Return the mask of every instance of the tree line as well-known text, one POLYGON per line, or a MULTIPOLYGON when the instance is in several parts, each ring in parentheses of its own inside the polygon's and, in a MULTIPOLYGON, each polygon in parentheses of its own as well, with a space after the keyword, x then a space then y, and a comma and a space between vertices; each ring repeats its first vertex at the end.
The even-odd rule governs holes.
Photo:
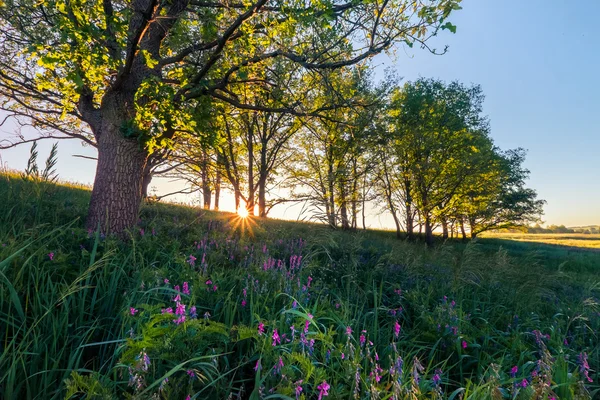
POLYGON ((211 145, 186 147, 182 155, 173 157, 171 162, 180 163, 174 176, 183 177, 202 194, 205 207, 210 207, 212 194, 217 204, 221 188, 227 188, 235 195, 236 207, 244 203, 252 216, 258 204, 258 215, 265 218, 274 205, 290 202, 302 202, 312 217, 332 226, 347 229, 365 228, 367 204, 373 204, 393 219, 398 237, 413 239, 420 233, 431 245, 434 229, 439 229, 444 239, 450 236, 474 237, 487 230, 524 226, 539 219, 544 201, 537 199, 536 192, 525 185, 529 171, 523 167, 526 152, 522 149, 503 150, 495 146, 490 136, 489 120, 482 114, 483 96, 480 86, 428 79, 400 84, 392 77, 375 86, 366 70, 355 68, 329 77, 312 101, 326 103, 341 103, 339 96, 351 98, 352 106, 338 107, 316 117, 300 117, 279 113, 239 110, 221 105, 211 122, 214 136, 211 145))
MULTIPOLYGON (((416 227, 423 227, 430 243, 433 231, 439 224, 446 236, 458 226, 465 235, 465 224, 473 236, 486 229, 521 223, 532 218, 542 207, 533 190, 523 187, 527 172, 522 166, 524 152, 520 149, 504 152, 496 148, 489 137, 487 121, 481 115, 481 89, 426 79, 400 86, 391 80, 375 86, 371 80, 369 59, 398 45, 443 54, 431 46, 430 39, 444 31, 456 32, 448 17, 459 8, 459 0, 397 1, 294 1, 208 2, 192 0, 150 0, 86 2, 59 0, 7 0, 0 5, 0 104, 6 118, 36 128, 42 138, 74 138, 97 148, 99 156, 86 226, 119 235, 136 223, 140 204, 155 174, 182 176, 192 184, 187 190, 201 189, 206 207, 218 205, 222 186, 231 189, 236 200, 265 217, 275 204, 303 200, 329 225, 349 229, 365 224, 365 203, 375 201, 391 212, 398 230, 412 236, 416 227), (274 197, 278 187, 290 193, 284 198, 274 197)), ((1 143, 4 148, 28 141, 20 136, 17 141, 1 143)))

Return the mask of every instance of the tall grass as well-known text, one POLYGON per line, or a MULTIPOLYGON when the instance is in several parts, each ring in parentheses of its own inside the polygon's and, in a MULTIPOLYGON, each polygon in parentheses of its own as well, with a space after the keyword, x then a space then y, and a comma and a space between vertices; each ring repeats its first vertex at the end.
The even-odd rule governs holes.
POLYGON ((383 232, 337 232, 318 225, 259 220, 244 228, 232 215, 158 204, 144 206, 139 225, 125 242, 84 230, 82 222, 89 199, 88 191, 0 175, 0 337, 3 351, 0 355, 0 397, 10 399, 107 398, 315 398, 500 399, 595 398, 598 393, 600 307, 598 303, 600 254, 594 253, 577 265, 539 252, 535 246, 514 248, 485 240, 468 244, 449 242, 430 251, 421 245, 398 241, 383 232))

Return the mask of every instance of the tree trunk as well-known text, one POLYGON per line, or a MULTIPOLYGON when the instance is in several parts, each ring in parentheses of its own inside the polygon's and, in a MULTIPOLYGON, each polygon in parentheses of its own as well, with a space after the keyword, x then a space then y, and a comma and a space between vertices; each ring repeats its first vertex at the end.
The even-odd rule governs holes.
POLYGON ((259 180, 258 194, 259 208, 259 216, 263 218, 267 218, 266 199, 266 177, 261 177, 259 180))
POLYGON ((462 239, 465 240, 467 239, 467 237, 464 225, 464 221, 461 217, 460 222, 460 228, 462 236, 462 239))
POLYGON ((470 231, 470 233, 471 239, 475 239, 477 236, 476 228, 476 224, 474 219, 469 219, 470 231))
POLYGON ((252 129, 250 129, 247 136, 248 144, 248 194, 246 207, 249 215, 254 216, 255 214, 255 197, 254 174, 254 154, 253 139, 254 135, 252 129))
POLYGON ((342 181, 339 186, 340 198, 340 209, 341 223, 342 229, 347 230, 350 228, 350 225, 348 217, 347 200, 345 186, 342 181))
POLYGON ((203 208, 209 210, 211 203, 212 192, 210 184, 209 171, 208 155, 205 148, 202 153, 202 158, 200 167, 201 171, 201 179, 203 202, 203 208))
POLYGON ((329 163, 328 168, 328 190, 329 204, 330 212, 328 216, 329 224, 332 227, 336 228, 336 215, 334 197, 334 184, 333 163, 331 159, 329 159, 328 162, 329 163))
POLYGON ((215 191, 214 210, 217 211, 219 210, 220 193, 221 189, 221 172, 218 168, 216 172, 215 191))
POLYGON ((236 213, 238 209, 239 210, 241 198, 241 192, 239 186, 240 185, 234 185, 234 193, 235 203, 235 207, 236 213))
POLYGON ((361 213, 363 230, 366 230, 366 215, 365 210, 367 194, 368 194, 366 181, 367 177, 366 173, 364 176, 363 183, 363 193, 361 201, 362 204, 361 209, 361 213))
POLYGON ((405 178, 404 181, 406 202, 405 206, 406 222, 406 228, 407 236, 409 240, 414 240, 414 216, 412 206, 411 187, 409 179, 405 178))
POLYGON ((266 185, 268 172, 267 159, 267 142, 264 136, 261 141, 260 158, 260 165, 258 187, 259 216, 263 218, 267 218, 266 201, 266 185))
POLYGON ((352 217, 351 222, 351 227, 355 230, 357 227, 358 205, 358 197, 359 199, 358 190, 358 181, 359 179, 357 167, 357 161, 355 158, 353 161, 353 167, 352 198, 351 213, 352 217))
POLYGON ((425 212, 425 227, 426 243, 428 247, 433 247, 434 242, 433 237, 431 221, 431 217, 430 212, 425 212))
POLYGON ((100 129, 97 133, 98 159, 96 172, 86 224, 88 229, 96 230, 99 225, 101 233, 123 235, 127 229, 132 227, 137 223, 140 204, 142 199, 143 175, 148 156, 137 140, 124 138, 117 123, 106 121, 101 124, 100 129))
POLYGON ((446 240, 447 240, 449 236, 448 227, 448 223, 446 219, 444 218, 443 217, 441 221, 443 233, 443 239, 446 240))

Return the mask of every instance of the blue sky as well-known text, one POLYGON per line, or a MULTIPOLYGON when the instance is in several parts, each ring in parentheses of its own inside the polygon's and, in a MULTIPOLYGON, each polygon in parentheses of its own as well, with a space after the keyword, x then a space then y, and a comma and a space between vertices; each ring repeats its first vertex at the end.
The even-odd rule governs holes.
MULTIPOLYGON (((441 50, 448 43, 448 54, 435 56, 418 49, 397 48, 395 57, 378 56, 375 61, 379 75, 386 67, 394 67, 405 80, 429 77, 480 84, 486 96, 484 111, 490 117, 493 137, 497 145, 505 149, 519 147, 529 149, 526 165, 531 171, 530 186, 538 191, 539 196, 547 201, 544 219, 547 223, 573 225, 600 224, 600 71, 600 25, 597 21, 600 14, 600 0, 581 0, 576 2, 531 0, 465 0, 460 11, 456 12, 451 19, 457 27, 457 34, 442 33, 432 43, 441 50)), ((60 142, 59 171, 61 178, 88 183, 93 181, 95 166, 92 161, 75 158, 71 154, 94 154, 93 150, 74 142, 60 142)), ((29 147, 24 148, 0 151, 1 160, 11 168, 24 169, 29 147)), ((371 226, 389 226, 385 215, 371 218, 371 226)), ((292 210, 274 210, 273 216, 296 218, 292 210)), ((51 143, 44 143, 40 148, 40 158, 46 158, 51 143)), ((176 185, 162 181, 155 184, 160 192, 176 185)), ((11 130, 4 126, 0 131, 0 137, 6 137, 11 130)))

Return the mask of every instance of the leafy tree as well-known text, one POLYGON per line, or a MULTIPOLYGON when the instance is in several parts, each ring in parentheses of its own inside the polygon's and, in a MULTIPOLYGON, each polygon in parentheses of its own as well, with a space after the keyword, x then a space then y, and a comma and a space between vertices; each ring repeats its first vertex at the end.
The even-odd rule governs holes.
POLYGON ((426 243, 433 245, 433 229, 436 220, 441 220, 446 227, 445 212, 455 199, 458 191, 465 180, 470 175, 479 151, 478 145, 487 135, 488 127, 487 120, 481 116, 483 96, 478 86, 467 87, 457 82, 446 84, 442 81, 431 79, 420 79, 414 82, 406 84, 392 96, 389 112, 390 143, 399 171, 396 187, 404 192, 403 197, 406 211, 408 235, 412 235, 412 207, 416 207, 425 227, 426 243))
POLYGON ((464 191, 463 204, 466 219, 469 223, 471 238, 476 237, 479 233, 494 229, 505 229, 528 225, 529 223, 538 222, 545 201, 537 198, 537 194, 535 190, 525 187, 525 181, 529 175, 529 171, 522 166, 525 159, 525 151, 521 149, 511 150, 503 152, 495 148, 492 155, 485 164, 485 169, 474 175, 464 191))
POLYGON ((379 101, 378 91, 373 88, 367 71, 363 68, 328 74, 319 85, 320 90, 312 101, 316 104, 337 104, 337 106, 317 117, 305 119, 301 133, 294 144, 299 150, 294 161, 287 170, 291 178, 290 185, 295 198, 308 201, 316 218, 322 220, 333 227, 340 225, 343 229, 356 228, 361 200, 362 186, 371 161, 367 150, 372 146, 373 123, 379 101))
MULTIPOLYGON (((2 108, 16 116, 26 117, 43 127, 62 128, 62 133, 95 143, 98 150, 98 162, 87 222, 89 228, 101 227, 104 232, 120 233, 135 223, 142 194, 143 177, 149 157, 158 149, 171 148, 197 132, 212 98, 246 109, 263 109, 243 102, 236 95, 236 88, 265 86, 264 82, 252 78, 269 60, 278 59, 301 66, 307 72, 336 69, 363 61, 397 43, 424 44, 442 28, 455 29, 446 20, 460 0, 396 1, 389 2, 320 0, 311 2, 258 0, 247 2, 232 2, 189 0, 149 0, 86 2, 59 0, 6 0, 0 6, 0 92, 2 108)), ((319 113, 318 108, 300 104, 270 111, 305 115, 319 113)))

